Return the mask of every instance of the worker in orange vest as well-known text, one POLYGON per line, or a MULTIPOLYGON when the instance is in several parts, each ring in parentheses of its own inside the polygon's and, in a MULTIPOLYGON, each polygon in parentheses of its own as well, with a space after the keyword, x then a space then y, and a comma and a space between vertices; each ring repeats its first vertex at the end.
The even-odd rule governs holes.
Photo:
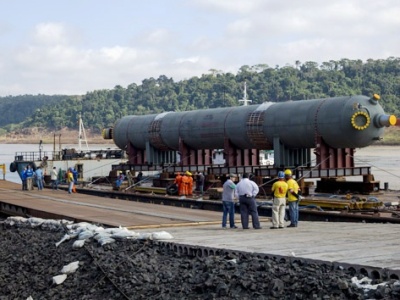
POLYGON ((187 196, 188 195, 190 180, 188 173, 191 173, 187 171, 182 177, 182 194, 179 195, 183 196, 187 196))
POLYGON ((192 173, 188 171, 186 173, 188 177, 188 178, 187 195, 192 196, 193 194, 193 185, 194 179, 193 181, 192 173))
POLYGON ((181 176, 180 172, 177 172, 175 179, 174 184, 176 184, 178 189, 178 194, 181 195, 179 196, 184 195, 182 180, 182 176, 181 176))

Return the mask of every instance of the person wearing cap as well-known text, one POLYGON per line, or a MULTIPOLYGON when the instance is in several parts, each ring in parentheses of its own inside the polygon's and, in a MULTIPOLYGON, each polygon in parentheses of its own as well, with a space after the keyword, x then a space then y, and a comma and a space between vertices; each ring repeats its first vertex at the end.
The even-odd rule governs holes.
POLYGON ((272 186, 272 191, 274 198, 273 197, 272 216, 272 225, 271 229, 284 228, 284 222, 286 202, 286 196, 288 189, 288 185, 285 181, 285 176, 283 171, 278 171, 278 180, 272 186))
POLYGON ((286 227, 297 227, 298 225, 299 211, 299 194, 300 188, 297 182, 292 177, 292 170, 288 169, 284 171, 286 183, 288 184, 288 189, 287 198, 289 206, 289 211, 291 224, 286 227))
POLYGON ((234 182, 231 180, 235 177, 234 176, 233 174, 229 174, 229 176, 223 185, 223 191, 222 195, 223 207, 222 226, 225 230, 227 223, 227 217, 229 213, 229 222, 230 228, 238 228, 235 225, 234 214, 235 216, 235 206, 234 199, 236 186, 234 182))
POLYGON ((261 229, 258 214, 255 198, 259 191, 257 184, 249 179, 250 175, 251 174, 245 173, 240 181, 236 187, 236 193, 239 197, 240 209, 241 217, 241 221, 243 229, 249 229, 248 225, 249 221, 249 214, 252 218, 252 224, 254 229, 261 229))
POLYGON ((55 191, 53 190, 58 190, 58 176, 56 168, 57 167, 53 167, 52 171, 51 172, 51 180, 52 190, 55 191))

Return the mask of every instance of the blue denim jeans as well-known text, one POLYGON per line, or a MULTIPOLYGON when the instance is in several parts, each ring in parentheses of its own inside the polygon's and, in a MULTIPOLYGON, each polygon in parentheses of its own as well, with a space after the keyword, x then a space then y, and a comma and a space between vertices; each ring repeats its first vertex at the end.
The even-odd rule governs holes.
POLYGON ((52 186, 52 190, 58 189, 58 180, 51 180, 52 186))
POLYGON ((235 202, 223 201, 223 212, 222 223, 222 227, 226 227, 227 223, 227 216, 229 213, 229 220, 230 228, 233 228, 235 225, 234 218, 235 210, 235 206, 234 208, 235 202))
POLYGON ((199 185, 198 188, 199 191, 202 196, 203 194, 203 190, 204 186, 203 185, 199 185))
POLYGON ((289 206, 289 210, 291 225, 293 225, 297 226, 299 217, 299 204, 298 206, 299 201, 288 201, 289 206))
POLYGON ((43 179, 42 177, 38 177, 36 178, 36 182, 38 189, 39 190, 43 190, 43 179))

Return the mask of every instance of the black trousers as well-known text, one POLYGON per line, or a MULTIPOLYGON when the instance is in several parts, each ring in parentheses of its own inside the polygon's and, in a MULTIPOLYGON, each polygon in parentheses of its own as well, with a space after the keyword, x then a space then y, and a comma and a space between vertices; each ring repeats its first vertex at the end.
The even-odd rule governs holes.
POLYGON ((260 224, 255 198, 253 197, 239 196, 240 209, 241 217, 241 221, 243 229, 246 229, 250 227, 248 227, 249 221, 249 215, 251 215, 253 228, 260 228, 260 224))

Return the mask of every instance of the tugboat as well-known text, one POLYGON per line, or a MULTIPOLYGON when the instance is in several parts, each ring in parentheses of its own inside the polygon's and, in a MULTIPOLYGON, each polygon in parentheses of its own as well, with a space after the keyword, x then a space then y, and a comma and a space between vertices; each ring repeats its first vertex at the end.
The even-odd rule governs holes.
POLYGON ((14 160, 10 165, 10 172, 18 172, 20 178, 22 170, 29 165, 35 170, 40 166, 45 174, 45 182, 49 181, 51 171, 55 166, 60 178, 63 178, 64 173, 70 168, 74 168, 78 173, 78 181, 91 182, 93 177, 104 177, 108 176, 112 165, 120 164, 126 161, 125 151, 117 148, 89 149, 85 131, 81 116, 79 116, 79 126, 78 149, 72 148, 67 148, 61 149, 61 144, 59 141, 59 150, 55 149, 56 144, 54 135, 53 151, 43 151, 42 141, 39 142, 39 147, 38 151, 26 152, 16 152, 14 160), (82 150, 82 142, 87 146, 82 150))

